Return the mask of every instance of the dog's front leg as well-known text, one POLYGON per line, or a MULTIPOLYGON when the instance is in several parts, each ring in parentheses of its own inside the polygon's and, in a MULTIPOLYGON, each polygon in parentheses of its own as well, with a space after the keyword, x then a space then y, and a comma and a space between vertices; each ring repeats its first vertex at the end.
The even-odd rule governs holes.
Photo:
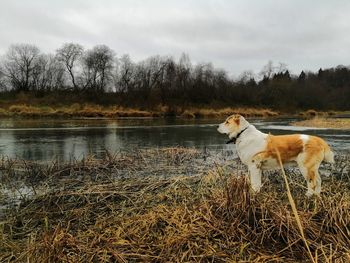
POLYGON ((249 164, 248 168, 250 176, 250 178, 251 188, 252 188, 254 192, 258 193, 260 191, 261 185, 261 173, 262 173, 260 168, 259 168, 254 164, 250 165, 249 164))

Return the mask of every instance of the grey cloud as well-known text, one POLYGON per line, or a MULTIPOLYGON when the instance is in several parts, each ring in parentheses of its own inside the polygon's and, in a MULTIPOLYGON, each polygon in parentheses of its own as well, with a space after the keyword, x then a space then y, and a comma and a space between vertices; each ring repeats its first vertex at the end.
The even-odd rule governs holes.
POLYGON ((119 54, 129 53, 133 59, 140 60, 155 54, 179 56, 183 52, 187 52, 194 61, 206 61, 237 75, 242 71, 251 69, 257 71, 269 60, 285 62, 293 72, 298 73, 304 69, 316 70, 320 67, 335 66, 339 64, 348 65, 350 60, 348 49, 350 42, 350 16, 350 1, 319 1, 253 0, 249 1, 211 0, 197 1, 193 0, 171 1, 147 0, 114 1, 110 0, 101 1, 85 0, 73 1, 63 0, 59 1, 47 0, 20 1, 0 0, 0 53, 3 54, 11 43, 34 43, 46 52, 52 52, 65 42, 78 42, 88 48, 101 43, 107 44, 119 54))

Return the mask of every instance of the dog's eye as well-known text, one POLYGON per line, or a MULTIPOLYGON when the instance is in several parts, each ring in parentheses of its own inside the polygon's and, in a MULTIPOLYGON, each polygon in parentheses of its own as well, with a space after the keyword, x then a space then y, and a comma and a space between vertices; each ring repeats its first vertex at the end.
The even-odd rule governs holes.
POLYGON ((228 124, 230 122, 226 121, 225 124, 228 124))

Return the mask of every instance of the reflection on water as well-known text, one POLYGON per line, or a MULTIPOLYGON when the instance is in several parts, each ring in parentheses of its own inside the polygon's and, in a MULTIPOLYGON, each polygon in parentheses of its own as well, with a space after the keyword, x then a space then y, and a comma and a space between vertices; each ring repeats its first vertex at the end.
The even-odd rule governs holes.
MULTIPOLYGON (((135 119, 113 120, 30 120, 9 119, 0 121, 0 155, 11 157, 16 157, 30 160, 45 161, 57 158, 64 160, 75 158, 79 159, 89 154, 93 154, 98 157, 102 155, 106 149, 114 152, 120 150, 153 147, 182 146, 219 151, 224 150, 234 150, 233 146, 224 144, 227 138, 216 131, 216 125, 223 120, 187 120, 165 119, 135 119)), ((323 137, 337 150, 346 150, 350 148, 349 138, 350 130, 310 129, 299 127, 299 128, 288 126, 289 120, 277 120, 250 120, 260 130, 274 134, 296 133, 315 134, 323 137)))

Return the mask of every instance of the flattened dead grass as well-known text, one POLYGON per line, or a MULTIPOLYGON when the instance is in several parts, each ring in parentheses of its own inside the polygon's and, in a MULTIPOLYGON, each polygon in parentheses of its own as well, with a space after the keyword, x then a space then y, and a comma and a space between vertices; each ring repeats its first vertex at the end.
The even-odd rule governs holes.
POLYGON ((314 117, 316 118, 296 122, 290 123, 294 126, 303 126, 310 127, 329 128, 349 129, 350 129, 350 118, 332 118, 314 117))
MULTIPOLYGON (((205 172, 194 176, 156 176, 114 178, 113 174, 118 170, 138 171, 145 164, 153 161, 161 155, 168 167, 179 167, 193 165, 193 158, 201 157, 199 152, 194 150, 172 148, 159 151, 155 154, 151 152, 128 156, 106 156, 105 160, 88 160, 68 165, 54 165, 41 170, 37 166, 35 174, 46 176, 45 182, 52 185, 48 191, 23 201, 18 210, 9 210, 1 224, 0 249, 0 261, 35 262, 249 262, 309 262, 309 256, 291 209, 283 183, 282 177, 268 175, 260 194, 252 196, 245 176, 240 176, 226 166, 213 166, 205 172)), ((348 262, 350 258, 350 190, 349 179, 336 176, 324 179, 322 197, 308 200, 304 195, 303 182, 300 176, 289 174, 292 192, 303 229, 312 254, 316 262, 348 262)), ((3 171, 15 173, 14 169, 2 164, 3 171)), ((168 173, 168 169, 163 168, 164 173, 168 173)))

